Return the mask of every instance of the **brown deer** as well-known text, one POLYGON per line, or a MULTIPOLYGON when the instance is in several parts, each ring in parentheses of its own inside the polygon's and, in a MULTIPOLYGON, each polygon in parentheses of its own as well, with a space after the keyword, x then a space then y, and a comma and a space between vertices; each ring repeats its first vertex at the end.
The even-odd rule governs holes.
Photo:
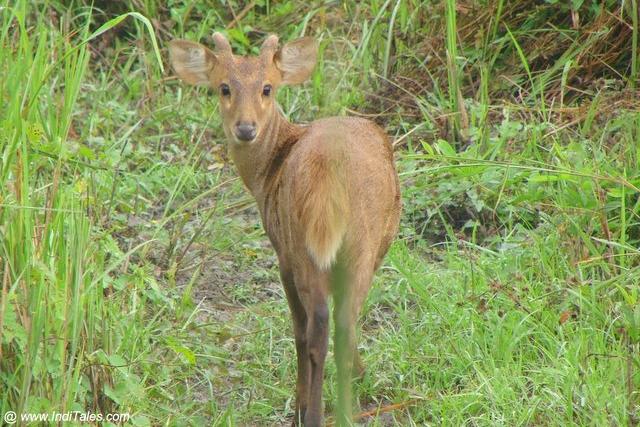
POLYGON ((291 124, 282 114, 275 100, 276 90, 282 85, 303 83, 311 74, 316 63, 317 43, 308 36, 278 47, 278 36, 272 35, 266 38, 257 57, 235 57, 227 40, 221 33, 214 33, 214 51, 199 44, 183 40, 173 40, 169 47, 171 62, 178 76, 187 83, 211 87, 218 93, 224 131, 229 141, 228 151, 244 183, 256 200, 264 228, 278 256, 281 277, 292 316, 298 366, 294 425, 301 423, 307 427, 320 426, 323 418, 322 397, 323 373, 328 344, 329 317, 328 298, 332 294, 334 302, 335 342, 338 389, 337 423, 341 425, 351 424, 351 378, 364 372, 357 351, 355 328, 361 307, 371 285, 374 273, 380 264, 397 232, 401 207, 398 176, 394 165, 392 147, 387 136, 376 124, 362 118, 336 117, 317 120, 308 125, 291 124))

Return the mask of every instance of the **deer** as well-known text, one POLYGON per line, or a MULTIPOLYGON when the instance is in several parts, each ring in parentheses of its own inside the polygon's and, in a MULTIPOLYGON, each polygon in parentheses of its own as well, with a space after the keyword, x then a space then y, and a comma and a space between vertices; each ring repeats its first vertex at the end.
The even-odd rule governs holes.
POLYGON ((297 376, 293 425, 321 426, 324 418, 322 396, 325 361, 328 349, 329 329, 329 298, 333 298, 334 353, 337 370, 337 391, 336 424, 349 426, 352 421, 352 379, 363 376, 364 368, 357 348, 356 327, 361 309, 372 283, 374 276, 398 231, 401 206, 399 183, 390 139, 376 123, 360 117, 337 117, 323 118, 304 125, 291 123, 284 115, 276 100, 276 92, 281 86, 301 84, 311 76, 316 64, 318 45, 313 37, 303 37, 280 46, 278 35, 269 35, 262 44, 258 56, 236 56, 224 34, 217 32, 212 35, 214 50, 195 42, 178 39, 169 42, 170 61, 177 76, 186 83, 210 88, 217 95, 228 154, 246 187, 255 199, 264 229, 277 255, 281 280, 291 314, 297 359, 297 376))

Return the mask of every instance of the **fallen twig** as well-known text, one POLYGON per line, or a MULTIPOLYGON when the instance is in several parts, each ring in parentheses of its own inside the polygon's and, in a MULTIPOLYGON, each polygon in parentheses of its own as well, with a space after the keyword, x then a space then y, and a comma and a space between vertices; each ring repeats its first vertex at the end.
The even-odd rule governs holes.
POLYGON ((225 28, 229 29, 233 27, 242 19, 243 19, 256 4, 256 1, 251 1, 240 13, 236 15, 232 21, 225 28))
MULTIPOLYGON (((358 421, 365 418, 377 416, 377 415, 394 411, 407 408, 407 407, 415 405, 420 399, 412 399, 407 401, 395 404, 379 407, 373 410, 364 412, 353 416, 353 422, 358 421)), ((327 427, 335 427, 335 422, 333 419, 329 419, 326 424, 327 427)))

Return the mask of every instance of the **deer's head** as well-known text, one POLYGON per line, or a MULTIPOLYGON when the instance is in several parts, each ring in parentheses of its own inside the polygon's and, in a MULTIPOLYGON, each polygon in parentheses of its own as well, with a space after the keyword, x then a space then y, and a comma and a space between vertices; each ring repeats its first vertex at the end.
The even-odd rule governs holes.
POLYGON ((169 49, 172 66, 181 79, 191 84, 211 87, 218 93, 220 100, 219 104, 225 133, 230 140, 237 143, 250 143, 256 140, 271 118, 275 108, 275 93, 281 85, 302 83, 310 76, 315 65, 317 53, 317 44, 313 38, 307 37, 288 43, 278 49, 278 36, 269 35, 263 43, 258 56, 235 56, 227 39, 220 33, 216 33, 212 36, 216 47, 212 50, 200 44, 184 40, 174 40, 170 42, 169 49))

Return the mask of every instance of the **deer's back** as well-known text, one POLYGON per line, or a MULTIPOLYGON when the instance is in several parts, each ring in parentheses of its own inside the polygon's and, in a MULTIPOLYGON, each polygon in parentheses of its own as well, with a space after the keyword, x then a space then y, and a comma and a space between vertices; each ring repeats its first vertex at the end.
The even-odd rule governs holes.
POLYGON ((292 148, 283 166, 278 193, 273 195, 273 207, 277 212, 265 226, 276 247, 287 248, 289 257, 300 257, 302 253, 309 253, 319 267, 326 269, 335 258, 337 251, 343 247, 350 253, 355 253, 377 264, 385 253, 397 230, 400 210, 400 195, 397 175, 394 164, 392 147, 386 134, 374 123, 365 119, 348 117, 337 117, 318 120, 311 123, 292 148))

